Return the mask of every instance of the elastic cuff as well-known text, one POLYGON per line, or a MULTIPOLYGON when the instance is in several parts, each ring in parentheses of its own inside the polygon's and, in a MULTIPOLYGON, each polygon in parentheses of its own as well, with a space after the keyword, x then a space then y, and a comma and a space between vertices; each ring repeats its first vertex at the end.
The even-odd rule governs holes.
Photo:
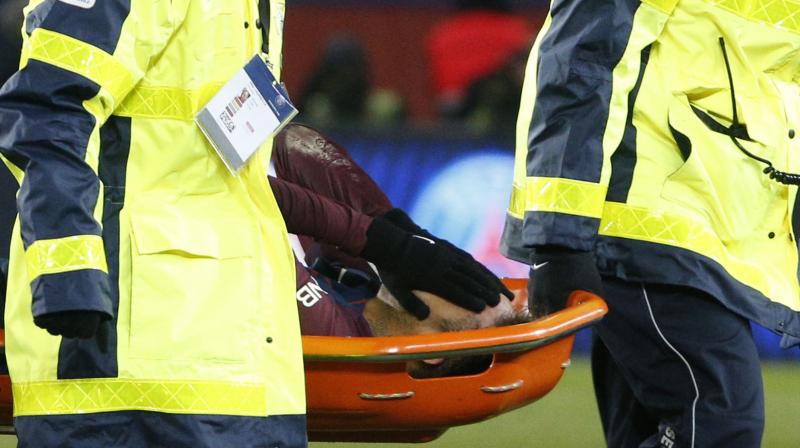
POLYGON ((577 251, 592 251, 596 241, 600 223, 599 219, 590 217, 548 212, 526 212, 521 231, 521 238, 524 247, 558 246, 567 248, 577 251))
POLYGON ((579 256, 583 254, 591 253, 588 251, 578 250, 570 248, 559 246, 555 246, 550 245, 546 246, 541 246, 533 248, 533 252, 531 256, 531 261, 536 255, 545 256, 553 256, 564 257, 574 255, 579 256))
POLYGON ((107 274, 102 271, 91 269, 43 275, 36 278, 31 284, 33 299, 32 310, 34 317, 55 312, 72 311, 98 311, 113 317, 114 312, 107 274))

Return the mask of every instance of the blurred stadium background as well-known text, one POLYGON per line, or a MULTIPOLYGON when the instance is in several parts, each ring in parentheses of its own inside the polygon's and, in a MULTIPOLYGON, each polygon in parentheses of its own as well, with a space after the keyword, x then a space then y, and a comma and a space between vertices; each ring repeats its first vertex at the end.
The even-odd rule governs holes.
MULTIPOLYGON (((536 0, 501 1, 497 0, 290 0, 285 23, 285 83, 302 113, 300 120, 324 130, 347 148, 385 190, 396 206, 406 209, 421 225, 467 249, 497 273, 506 276, 526 276, 526 267, 503 258, 497 251, 512 176, 514 119, 519 92, 521 64, 546 13, 547 1, 536 0)), ((488 447, 550 446, 555 447, 602 446, 601 432, 593 399, 587 360, 590 332, 584 331, 576 338, 575 361, 556 390, 536 404, 483 423, 449 431, 441 439, 425 446, 436 448, 477 446, 488 447)), ((764 363, 768 423, 764 447, 800 447, 800 400, 800 350, 779 350, 778 339, 764 328, 753 327, 764 363)), ((14 71, 18 62, 21 7, 27 0, 0 0, 0 84, 14 71)), ((4 168, 0 172, 0 257, 7 257, 7 239, 13 214, 14 182, 4 168)), ((13 438, 0 438, 0 447, 14 446, 13 438)), ((350 447, 346 444, 311 444, 315 447, 350 447)))

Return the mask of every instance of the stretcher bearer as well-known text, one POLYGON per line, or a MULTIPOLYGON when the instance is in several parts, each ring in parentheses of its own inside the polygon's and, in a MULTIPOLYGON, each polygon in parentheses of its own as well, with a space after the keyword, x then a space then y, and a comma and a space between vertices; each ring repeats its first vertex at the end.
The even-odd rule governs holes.
POLYGON ((800 224, 800 208, 796 202, 800 168, 800 5, 797 1, 637 0, 555 0, 530 58, 517 127, 517 152, 514 186, 501 248, 508 257, 531 264, 532 308, 542 315, 562 307, 570 290, 586 289, 605 294, 612 311, 597 327, 593 356, 595 386, 608 445, 615 447, 759 447, 764 424, 763 393, 759 361, 748 324, 750 319, 782 335, 785 348, 800 343, 800 295, 796 233, 800 224))
POLYGON ((16 426, 21 447, 256 447, 306 447, 304 388, 300 336, 294 296, 294 264, 281 217, 264 175, 270 156, 267 142, 237 177, 230 174, 193 120, 200 108, 258 52, 267 58, 275 76, 280 74, 284 0, 218 0, 33 0, 25 10, 24 43, 21 68, 0 91, 0 153, 21 184, 18 200, 19 218, 14 230, 7 312, 7 350, 15 403, 16 426))
MULTIPOLYGON (((18 199, 19 219, 13 235, 7 321, 7 347, 20 446, 43 447, 306 447, 302 358, 294 288, 295 271, 283 220, 266 176, 272 142, 266 142, 245 165, 237 156, 250 151, 235 138, 221 139, 219 134, 237 129, 264 130, 267 114, 287 110, 276 83, 264 81, 280 76, 284 0, 38 0, 26 8, 22 67, 0 91, 0 155, 22 185, 18 199), (219 102, 222 116, 208 113, 219 102), (218 157, 204 133, 225 159, 218 157), (237 176, 228 170, 240 166, 237 176)), ((430 310, 411 290, 433 291, 474 312, 499 304, 500 282, 467 254, 434 237, 382 218, 372 220, 362 236, 369 240, 361 254, 392 279, 400 301, 423 319, 430 310)))

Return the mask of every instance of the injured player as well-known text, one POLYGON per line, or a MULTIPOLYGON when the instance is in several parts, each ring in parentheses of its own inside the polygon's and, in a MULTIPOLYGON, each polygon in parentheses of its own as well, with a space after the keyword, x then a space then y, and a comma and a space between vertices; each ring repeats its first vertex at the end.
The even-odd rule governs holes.
MULTIPOLYGON (((297 272, 297 296, 302 334, 307 335, 336 336, 377 336, 408 335, 476 329, 530 321, 526 303, 511 303, 512 295, 491 272, 465 252, 419 228, 402 210, 396 209, 372 179, 353 161, 345 150, 315 130, 302 125, 290 124, 276 136, 273 154, 274 175, 269 179, 289 231, 297 236, 293 238, 297 272), (468 280, 445 271, 440 280, 446 285, 448 278, 463 282, 463 288, 437 289, 438 285, 414 284, 403 278, 391 260, 383 260, 380 251, 392 252, 392 237, 373 248, 369 247, 375 237, 375 223, 379 220, 388 222, 417 238, 443 246, 479 274, 468 280), (377 264, 378 276, 367 259, 377 264)), ((486 361, 484 357, 428 360, 409 364, 412 376, 427 377, 467 373, 486 361)), ((436 272, 441 264, 435 260, 422 260, 420 268, 436 272)))

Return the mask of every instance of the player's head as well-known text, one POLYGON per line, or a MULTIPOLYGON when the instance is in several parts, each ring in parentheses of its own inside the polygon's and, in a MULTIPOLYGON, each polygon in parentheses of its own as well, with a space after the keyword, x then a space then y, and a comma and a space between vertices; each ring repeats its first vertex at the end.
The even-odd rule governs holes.
MULTIPOLYGON (((510 325, 527 322, 531 320, 527 307, 527 301, 523 298, 512 302, 502 296, 499 304, 494 307, 487 307, 480 313, 474 313, 433 294, 421 291, 413 291, 432 311, 425 320, 419 320, 404 310, 387 289, 382 287, 378 294, 378 300, 373 300, 365 310, 365 315, 375 336, 412 335, 471 330, 510 325)), ((409 362, 408 368, 411 375, 420 378, 461 375, 480 372, 486 368, 491 361, 491 355, 431 359, 409 362)))

